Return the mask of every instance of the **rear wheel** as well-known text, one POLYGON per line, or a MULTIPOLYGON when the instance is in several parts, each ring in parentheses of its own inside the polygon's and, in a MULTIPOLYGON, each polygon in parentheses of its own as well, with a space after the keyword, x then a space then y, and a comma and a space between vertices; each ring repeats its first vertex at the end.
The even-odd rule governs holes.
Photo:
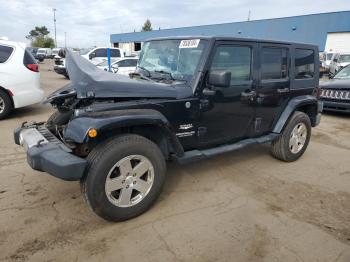
POLYGON ((13 108, 11 100, 7 93, 3 90, 0 90, 0 120, 5 118, 11 112, 13 108))
POLYGON ((81 186, 85 199, 94 212, 106 220, 115 221, 121 221, 129 219, 139 215, 148 210, 158 197, 161 191, 165 178, 166 165, 165 160, 158 146, 151 141, 141 136, 131 134, 129 135, 123 135, 99 145, 88 155, 88 165, 85 176, 81 181, 81 186))
POLYGON ((297 160, 305 151, 308 145, 310 139, 311 133, 311 123, 309 118, 306 114, 302 112, 296 111, 293 115, 284 129, 280 137, 272 143, 272 147, 271 152, 274 157, 283 161, 290 162, 297 160))

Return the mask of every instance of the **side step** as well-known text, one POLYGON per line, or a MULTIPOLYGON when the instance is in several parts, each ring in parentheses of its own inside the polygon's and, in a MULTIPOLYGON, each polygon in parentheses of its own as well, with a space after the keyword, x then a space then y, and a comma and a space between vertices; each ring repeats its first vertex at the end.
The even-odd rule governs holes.
POLYGON ((273 141, 274 140, 278 137, 280 136, 280 134, 272 133, 269 134, 264 136, 263 136, 255 138, 251 138, 239 141, 239 142, 231 144, 227 144, 212 148, 201 150, 193 150, 185 152, 185 153, 182 157, 178 158, 177 156, 176 160, 181 164, 184 164, 192 162, 211 157, 217 155, 225 153, 234 151, 245 147, 249 145, 257 144, 261 144, 273 141))

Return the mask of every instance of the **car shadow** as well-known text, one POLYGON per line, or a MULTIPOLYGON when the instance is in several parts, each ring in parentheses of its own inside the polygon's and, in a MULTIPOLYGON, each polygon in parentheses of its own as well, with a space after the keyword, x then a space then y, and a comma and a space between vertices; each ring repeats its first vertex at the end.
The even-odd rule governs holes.
POLYGON ((344 112, 337 112, 329 111, 326 111, 322 112, 322 115, 332 116, 339 117, 346 119, 349 119, 350 117, 350 113, 344 112))

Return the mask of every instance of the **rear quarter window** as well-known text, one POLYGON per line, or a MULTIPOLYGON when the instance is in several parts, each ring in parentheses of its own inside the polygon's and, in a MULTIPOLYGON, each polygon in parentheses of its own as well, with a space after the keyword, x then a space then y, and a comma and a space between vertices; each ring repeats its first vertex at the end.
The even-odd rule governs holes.
POLYGON ((23 62, 24 65, 33 64, 37 64, 36 60, 35 59, 31 53, 29 48, 26 48, 24 53, 23 62))
POLYGON ((5 63, 10 57, 14 49, 11 47, 0 45, 0 63, 5 63))
POLYGON ((314 77, 315 69, 315 59, 314 50, 308 49, 295 49, 295 79, 311 79, 314 77))

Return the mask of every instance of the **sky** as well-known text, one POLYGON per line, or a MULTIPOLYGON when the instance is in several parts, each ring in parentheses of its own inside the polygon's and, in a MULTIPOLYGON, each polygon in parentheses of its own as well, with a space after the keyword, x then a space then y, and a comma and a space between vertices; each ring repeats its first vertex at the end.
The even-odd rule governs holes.
POLYGON ((94 46, 109 46, 109 38, 111 33, 124 33, 136 31, 140 31, 146 19, 151 19, 153 29, 164 29, 169 28, 243 21, 247 20, 248 14, 250 9, 252 20, 328 12, 350 10, 350 0, 320 0, 316 1, 304 0, 284 0, 280 1, 266 0, 244 0, 240 1, 228 0, 211 1, 207 0, 176 1, 156 0, 141 1, 137 0, 103 0, 99 1, 87 0, 68 0, 64 1, 48 0, 0 0, 0 37, 5 36, 14 41, 28 42, 25 37, 34 26, 46 26, 49 30, 52 37, 54 36, 53 7, 56 11, 57 39, 58 46, 64 46, 65 32, 67 37, 67 46, 84 48, 94 46))

